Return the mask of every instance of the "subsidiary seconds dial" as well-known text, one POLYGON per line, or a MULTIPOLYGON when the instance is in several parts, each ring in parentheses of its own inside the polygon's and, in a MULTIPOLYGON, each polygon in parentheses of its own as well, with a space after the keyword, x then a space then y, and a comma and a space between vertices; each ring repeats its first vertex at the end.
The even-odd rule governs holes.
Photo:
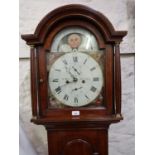
POLYGON ((57 59, 53 64, 49 72, 49 86, 53 95, 54 95, 56 99, 60 101, 63 104, 73 107, 78 107, 86 105, 92 102, 99 95, 103 85, 103 78, 102 71, 99 65, 92 57, 87 54, 80 52, 73 52, 65 54, 57 59))

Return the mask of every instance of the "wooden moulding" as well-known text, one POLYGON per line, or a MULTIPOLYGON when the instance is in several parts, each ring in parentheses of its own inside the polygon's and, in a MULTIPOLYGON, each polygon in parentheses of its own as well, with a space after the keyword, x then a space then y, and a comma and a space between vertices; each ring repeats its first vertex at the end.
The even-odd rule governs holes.
POLYGON ((67 129, 73 128, 77 128, 75 129, 82 128, 94 128, 99 127, 97 128, 103 127, 101 128, 110 127, 108 126, 112 123, 116 123, 123 119, 121 116, 112 115, 110 116, 106 116, 103 118, 96 118, 90 119, 92 118, 78 119, 67 119, 69 120, 64 119, 54 120, 56 119, 42 118, 38 119, 34 118, 31 119, 31 123, 32 122, 39 125, 43 124, 48 128, 55 129, 53 128, 58 129, 62 129, 69 128, 67 129))
POLYGON ((37 65, 36 62, 36 49, 32 46, 31 45, 30 55, 30 59, 31 59, 30 63, 31 71, 31 100, 32 104, 31 102, 32 106, 32 116, 34 117, 38 115, 37 108, 38 110, 37 101, 37 80, 36 65, 37 65))
POLYGON ((115 85, 114 89, 115 95, 115 105, 116 115, 121 115, 121 71, 120 56, 120 50, 119 43, 116 43, 115 48, 115 69, 114 67, 115 72, 114 76, 115 82, 114 80, 115 84, 113 85, 115 85))

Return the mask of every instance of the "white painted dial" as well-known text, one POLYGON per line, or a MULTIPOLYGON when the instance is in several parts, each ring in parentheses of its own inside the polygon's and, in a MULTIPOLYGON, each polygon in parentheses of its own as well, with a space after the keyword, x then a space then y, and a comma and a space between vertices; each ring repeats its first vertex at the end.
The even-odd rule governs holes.
POLYGON ((87 54, 80 52, 71 52, 73 53, 69 53, 65 54, 57 59, 53 64, 49 72, 49 84, 52 94, 62 103, 69 106, 74 107, 78 107, 86 105, 92 102, 99 94, 102 88, 103 84, 103 78, 102 71, 99 65, 92 57, 87 54))

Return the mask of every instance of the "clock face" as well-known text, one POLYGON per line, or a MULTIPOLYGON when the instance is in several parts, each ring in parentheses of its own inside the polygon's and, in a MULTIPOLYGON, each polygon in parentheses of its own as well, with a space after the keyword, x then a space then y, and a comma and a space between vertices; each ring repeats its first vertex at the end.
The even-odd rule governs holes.
MULTIPOLYGON (((85 53, 79 52, 70 52, 58 57, 51 66, 50 70, 49 71, 49 87, 54 97, 64 105, 70 106, 73 107, 77 107, 84 106, 90 103, 98 97, 100 93, 103 86, 103 76, 102 71, 98 63, 89 55, 85 53)), ((80 44, 78 39, 76 43, 72 43, 74 47, 76 44, 80 44)), ((74 42, 74 40, 77 36, 75 34, 72 41, 74 42)))

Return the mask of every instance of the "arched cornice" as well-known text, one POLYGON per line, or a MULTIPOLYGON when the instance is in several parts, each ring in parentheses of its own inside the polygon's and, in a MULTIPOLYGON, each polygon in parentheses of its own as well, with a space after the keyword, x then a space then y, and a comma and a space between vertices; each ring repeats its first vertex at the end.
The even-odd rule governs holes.
POLYGON ((110 21, 102 14, 86 6, 77 4, 71 4, 73 5, 68 5, 60 7, 52 11, 45 16, 40 22, 36 28, 34 34, 28 34, 20 36, 26 41, 28 45, 39 45, 43 44, 48 34, 56 24, 65 20, 73 19, 84 20, 90 22, 90 24, 93 24, 105 38, 106 42, 114 43, 115 42, 121 42, 123 37, 128 33, 125 31, 116 31, 110 21))

